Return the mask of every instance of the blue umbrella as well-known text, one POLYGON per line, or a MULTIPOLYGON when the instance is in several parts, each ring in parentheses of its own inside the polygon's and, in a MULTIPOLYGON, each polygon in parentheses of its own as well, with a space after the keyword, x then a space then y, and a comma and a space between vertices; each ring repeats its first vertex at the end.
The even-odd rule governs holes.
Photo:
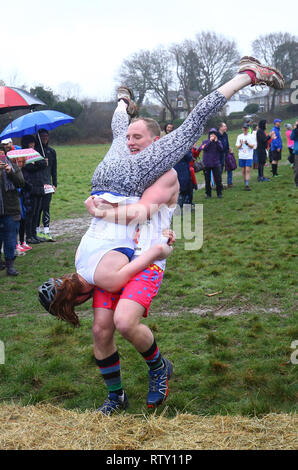
POLYGON ((4 130, 0 135, 1 140, 8 138, 17 137, 22 137, 28 134, 35 134, 41 129, 51 130, 59 126, 72 122, 74 118, 70 116, 60 112, 52 110, 45 110, 41 111, 37 111, 26 114, 12 121, 4 130))

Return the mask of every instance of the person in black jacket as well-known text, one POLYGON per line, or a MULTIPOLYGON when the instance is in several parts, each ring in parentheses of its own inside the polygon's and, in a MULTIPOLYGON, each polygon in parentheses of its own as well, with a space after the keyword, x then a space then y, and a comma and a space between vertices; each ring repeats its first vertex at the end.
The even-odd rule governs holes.
POLYGON ((17 188, 22 188, 25 184, 23 176, 21 171, 16 164, 12 163, 6 156, 3 147, 0 150, 0 246, 4 245, 5 265, 2 262, 0 252, 0 270, 7 268, 6 269, 7 275, 15 276, 19 274, 14 268, 15 251, 17 242, 17 234, 19 230, 19 226, 21 217, 21 212, 19 198, 17 188))
POLYGON ((193 198, 193 184, 191 179, 190 166, 189 164, 192 160, 192 154, 191 150, 184 155, 184 156, 174 167, 177 173, 180 187, 178 202, 179 206, 182 208, 184 204, 192 204, 193 198))
POLYGON ((40 209, 40 213, 38 221, 38 227, 40 227, 41 218, 42 220, 43 228, 43 232, 39 229, 37 234, 39 238, 50 242, 54 241, 53 237, 50 234, 50 206, 52 198, 52 194, 56 191, 57 185, 57 161, 56 152, 53 148, 48 145, 49 139, 49 132, 45 129, 39 129, 39 135, 41 143, 40 146, 39 140, 36 150, 42 155, 46 158, 48 164, 44 171, 45 184, 49 186, 49 192, 43 195, 42 200, 42 204, 40 209))
MULTIPOLYGON (((40 243, 42 240, 37 235, 36 229, 38 226, 41 206, 44 193, 44 186, 45 182, 44 171, 47 166, 47 161, 45 159, 31 163, 27 163, 22 169, 23 174, 25 181, 27 184, 24 191, 27 204, 25 205, 26 209, 25 229, 26 235, 26 243, 30 245, 40 243), (27 188, 31 188, 28 191, 27 188)), ((21 144, 22 148, 35 148, 36 144, 35 136, 31 135, 25 135, 22 139, 21 144)))
POLYGON ((256 133, 257 143, 258 166, 258 180, 259 182, 270 181, 269 179, 264 177, 264 166, 266 162, 267 154, 266 150, 267 150, 268 141, 271 139, 270 135, 266 135, 265 131, 266 129, 266 120, 260 120, 258 126, 257 135, 256 133))

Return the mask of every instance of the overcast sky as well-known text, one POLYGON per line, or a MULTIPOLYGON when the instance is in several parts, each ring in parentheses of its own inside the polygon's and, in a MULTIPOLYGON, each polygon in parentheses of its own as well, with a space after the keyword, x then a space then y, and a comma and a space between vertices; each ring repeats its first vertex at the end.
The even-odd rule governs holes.
POLYGON ((237 2, 230 0, 201 1, 197 0, 129 0, 125 2, 118 0, 51 0, 47 1, 33 0, 14 0, 1 3, 1 54, 0 77, 9 85, 16 86, 20 85, 35 86, 41 84, 59 93, 62 83, 69 82, 75 83, 80 91, 80 98, 86 97, 101 100, 107 100, 112 97, 117 83, 117 72, 123 60, 133 53, 143 49, 153 49, 159 45, 167 46, 172 43, 195 38, 195 34, 204 31, 214 31, 236 41, 241 55, 251 53, 251 42, 259 36, 271 32, 287 32, 297 35, 297 0, 289 0, 285 2, 274 0, 263 2, 237 2))

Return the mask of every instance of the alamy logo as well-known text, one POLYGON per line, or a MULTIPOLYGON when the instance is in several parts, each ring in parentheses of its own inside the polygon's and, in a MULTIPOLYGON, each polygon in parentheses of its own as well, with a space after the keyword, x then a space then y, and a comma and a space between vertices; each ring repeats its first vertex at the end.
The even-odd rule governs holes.
POLYGON ((5 348, 4 344, 0 339, 0 365, 5 363, 5 348))

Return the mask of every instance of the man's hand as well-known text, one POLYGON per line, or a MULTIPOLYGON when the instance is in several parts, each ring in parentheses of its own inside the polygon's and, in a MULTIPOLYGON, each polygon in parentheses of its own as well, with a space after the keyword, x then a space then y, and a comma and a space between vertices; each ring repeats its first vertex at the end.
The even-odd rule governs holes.
POLYGON ((173 251, 173 247, 168 244, 164 243, 162 243, 155 246, 158 251, 157 255, 155 259, 160 260, 166 259, 173 251))
POLYGON ((165 229, 162 231, 162 235, 167 238, 168 238, 167 244, 170 246, 174 245, 174 244, 176 241, 176 235, 174 231, 170 229, 165 229))
POLYGON ((91 216, 95 217, 95 211, 97 207, 95 203, 95 199, 94 196, 90 196, 84 203, 87 210, 91 216))
POLYGON ((112 209, 113 209, 119 205, 117 204, 110 203, 99 197, 94 196, 90 196, 84 203, 86 208, 90 214, 94 217, 102 218, 106 216, 106 214, 107 210, 112 209))
POLYGON ((4 169, 7 173, 10 173, 12 169, 10 165, 7 163, 2 163, 1 161, 0 166, 0 168, 4 169))

